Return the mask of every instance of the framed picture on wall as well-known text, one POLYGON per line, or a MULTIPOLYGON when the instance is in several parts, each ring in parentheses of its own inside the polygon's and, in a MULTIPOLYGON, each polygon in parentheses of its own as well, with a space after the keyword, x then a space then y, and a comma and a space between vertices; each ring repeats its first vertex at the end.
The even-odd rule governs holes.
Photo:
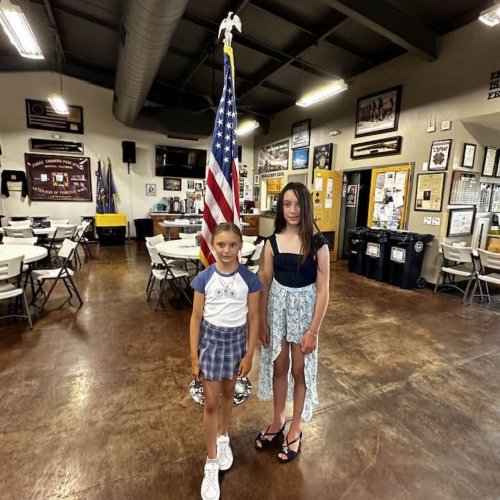
POLYGON ((442 202, 445 178, 445 172, 439 173, 423 173, 417 174, 415 201, 414 209, 420 211, 440 212, 442 207, 442 202))
POLYGON ((311 122, 310 118, 302 121, 293 124, 291 133, 292 137, 292 149, 303 148, 309 146, 310 140, 310 130, 311 122))
POLYGON ((152 184, 146 183, 146 195, 149 196, 156 196, 156 184, 152 184))
POLYGON ((485 147, 485 152, 482 169, 482 176, 487 177, 494 177, 495 173, 496 164, 498 163, 497 158, 497 152, 498 154, 497 148, 489 146, 485 147))
POLYGON ((317 168, 329 170, 331 169, 332 161, 333 143, 326 144, 314 147, 313 154, 313 168, 317 168))
POLYGON ((464 146, 462 155, 461 166, 465 168, 473 168, 474 164, 476 148, 476 144, 465 143, 464 146))
POLYGON ((164 183, 164 187, 163 185, 164 190, 169 191, 181 191, 182 182, 182 178, 172 178, 166 177, 163 179, 164 183))
POLYGON ((293 150, 292 155, 292 170, 303 169, 307 169, 308 167, 309 148, 302 149, 297 149, 293 150))
POLYGON ((445 170, 448 168, 448 164, 451 150, 452 139, 447 139, 445 140, 437 140, 432 142, 428 166, 428 170, 433 171, 445 170))
POLYGON ((394 131, 398 129, 402 90, 402 86, 400 85, 359 98, 357 103, 355 133, 355 137, 358 137, 394 131))
POLYGON ((465 208, 450 209, 449 214, 447 234, 448 237, 455 236, 463 236, 472 235, 475 216, 475 207, 465 208))

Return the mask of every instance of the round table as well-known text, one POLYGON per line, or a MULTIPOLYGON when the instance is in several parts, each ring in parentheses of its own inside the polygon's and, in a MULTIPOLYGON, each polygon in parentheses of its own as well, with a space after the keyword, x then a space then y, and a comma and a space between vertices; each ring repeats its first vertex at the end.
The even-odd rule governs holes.
POLYGON ((0 245, 0 260, 9 259, 20 255, 24 255, 24 260, 22 261, 26 264, 30 264, 40 260, 47 256, 47 249, 39 246, 29 245, 12 245, 8 244, 8 245, 2 244, 4 245, 0 245))
MULTIPOLYGON (((157 244, 155 247, 161 255, 172 258, 178 259, 199 260, 200 246, 196 246, 195 239, 179 239, 177 240, 172 240, 157 244)), ((246 257, 252 254, 255 249, 255 245, 247 242, 243 242, 242 252, 242 256, 246 257)))

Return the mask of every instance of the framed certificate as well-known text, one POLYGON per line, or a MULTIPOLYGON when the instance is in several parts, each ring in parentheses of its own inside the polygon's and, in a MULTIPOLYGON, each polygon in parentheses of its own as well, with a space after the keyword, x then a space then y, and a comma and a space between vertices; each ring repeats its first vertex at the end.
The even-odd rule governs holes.
POLYGON ((464 145, 462 157, 462 161, 461 163, 463 168, 473 168, 474 164, 476 148, 476 144, 466 143, 464 145))
POLYGON ((482 176, 487 177, 493 177, 495 174, 495 168, 497 161, 497 156, 498 150, 494 147, 487 146, 485 149, 485 153, 484 158, 482 170, 482 176))
POLYGON ((445 140, 441 140, 433 141, 432 143, 429 160, 428 169, 429 171, 433 171, 446 170, 448 167, 448 163, 450 155, 452 141, 450 138, 445 140))
POLYGON ((471 208, 450 209, 449 214, 447 236, 459 236, 470 235, 472 234, 475 215, 475 208, 471 207, 471 208))
POLYGON ((422 173, 417 175, 415 202, 414 210, 423 211, 440 212, 442 207, 442 201, 445 177, 445 172, 441 172, 439 173, 422 173))

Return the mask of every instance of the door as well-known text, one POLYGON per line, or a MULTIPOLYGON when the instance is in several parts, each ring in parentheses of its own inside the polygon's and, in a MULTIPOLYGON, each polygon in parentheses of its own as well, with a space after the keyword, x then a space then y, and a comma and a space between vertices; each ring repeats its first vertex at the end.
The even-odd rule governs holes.
POLYGON ((312 197, 314 214, 315 220, 320 230, 330 242, 332 249, 330 253, 330 261, 337 261, 339 238, 339 228, 342 185, 342 173, 338 171, 331 171, 323 169, 316 169, 314 172, 312 197))

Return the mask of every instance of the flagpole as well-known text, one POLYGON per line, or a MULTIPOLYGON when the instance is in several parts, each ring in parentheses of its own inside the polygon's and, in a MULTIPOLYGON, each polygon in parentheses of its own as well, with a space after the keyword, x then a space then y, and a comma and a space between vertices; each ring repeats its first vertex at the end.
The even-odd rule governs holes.
POLYGON ((231 45, 233 27, 241 33, 241 22, 238 16, 229 11, 227 17, 221 22, 219 30, 219 39, 224 30, 224 85, 214 121, 214 125, 208 170, 206 174, 206 187, 200 244, 200 260, 205 267, 215 262, 211 247, 211 237, 216 225, 222 222, 231 222, 239 226, 240 222, 239 215, 239 187, 237 133, 237 115, 234 79, 235 73, 233 51, 231 45))

